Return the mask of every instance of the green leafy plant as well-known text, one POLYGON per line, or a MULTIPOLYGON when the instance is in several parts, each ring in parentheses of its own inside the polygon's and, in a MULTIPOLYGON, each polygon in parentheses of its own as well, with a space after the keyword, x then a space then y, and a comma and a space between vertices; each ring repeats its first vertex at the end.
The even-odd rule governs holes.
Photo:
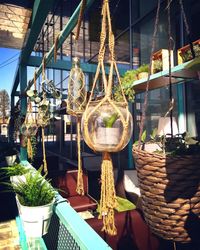
MULTIPOLYGON (((152 132, 150 136, 150 140, 146 141, 147 134, 145 129, 142 135, 141 140, 143 148, 144 148, 145 144, 151 143, 155 143, 159 146, 160 150, 153 151, 156 153, 165 153, 168 155, 184 155, 199 154, 200 152, 200 142, 194 138, 190 136, 188 132, 185 132, 181 134, 178 134, 174 136, 158 136, 157 133, 157 128, 152 131, 152 132)), ((137 140, 134 144, 135 145, 139 144, 137 140)))
MULTIPOLYGON (((127 70, 123 77, 121 77, 121 82, 124 93, 127 100, 127 101, 134 102, 135 96, 135 92, 132 86, 130 85, 134 82, 133 81, 137 80, 137 71, 135 70, 127 70)), ((114 100, 119 102, 123 101, 123 99, 121 89, 119 85, 115 86, 114 87, 114 100)))
MULTIPOLYGON (((185 62, 189 61, 193 59, 191 50, 189 47, 188 49, 180 53, 180 55, 182 58, 183 62, 185 62)), ((200 46, 199 44, 195 44, 194 46, 193 44, 193 49, 196 57, 199 57, 200 55, 200 46)))
POLYGON ((22 175, 26 174, 29 170, 29 169, 20 163, 15 163, 14 165, 5 167, 1 167, 1 173, 0 175, 5 177, 9 177, 13 176, 22 175))
POLYGON ((113 113, 112 115, 108 117, 104 117, 103 120, 103 122, 106 128, 112 128, 113 126, 113 125, 118 118, 120 116, 116 113, 113 113))
POLYGON ((136 68, 137 75, 140 73, 144 72, 148 72, 149 70, 149 64, 142 64, 137 70, 136 68))
POLYGON ((162 71, 163 64, 161 59, 158 59, 154 60, 153 74, 154 73, 156 73, 162 71))
POLYGON ((15 192, 21 205, 26 206, 34 207, 37 206, 42 206, 48 204, 52 202, 57 192, 50 184, 50 181, 45 179, 45 177, 41 176, 41 172, 42 168, 41 168, 37 171, 32 172, 34 171, 29 172, 24 175, 25 177, 24 179, 20 179, 16 182, 9 183, 7 182, 2 184, 7 185, 8 189, 6 192, 15 192))

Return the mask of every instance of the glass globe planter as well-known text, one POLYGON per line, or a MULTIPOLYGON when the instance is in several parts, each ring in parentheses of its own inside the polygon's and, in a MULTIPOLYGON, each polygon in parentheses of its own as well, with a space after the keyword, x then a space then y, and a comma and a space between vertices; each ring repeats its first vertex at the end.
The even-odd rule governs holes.
POLYGON ((74 57, 73 59, 73 63, 69 78, 68 87, 67 109, 67 112, 72 115, 76 115, 74 116, 80 115, 84 112, 86 105, 86 96, 87 98, 85 87, 85 77, 83 72, 81 68, 80 67, 80 61, 78 57, 74 57))
POLYGON ((35 136, 37 132, 38 128, 37 124, 35 123, 25 123, 23 124, 22 125, 21 130, 21 134, 29 138, 32 136, 35 136))
POLYGON ((82 121, 83 138, 88 145, 90 147, 94 150, 100 152, 116 152, 123 149, 128 143, 132 134, 133 128, 133 124, 132 117, 130 113, 124 103, 112 103, 106 102, 97 108, 99 101, 93 101, 89 106, 86 112, 83 114, 82 121))

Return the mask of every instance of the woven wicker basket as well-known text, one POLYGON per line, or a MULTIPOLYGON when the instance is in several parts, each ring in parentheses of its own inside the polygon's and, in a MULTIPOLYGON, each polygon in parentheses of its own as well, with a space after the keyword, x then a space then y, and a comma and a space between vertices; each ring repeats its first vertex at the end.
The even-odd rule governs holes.
POLYGON ((153 232, 157 235, 165 239, 181 242, 187 242, 191 241, 191 235, 193 228, 194 218, 195 216, 197 222, 200 217, 200 156, 175 156, 167 157, 159 154, 153 153, 138 149, 136 146, 133 146, 133 155, 138 173, 139 182, 142 198, 142 203, 145 219, 153 232))

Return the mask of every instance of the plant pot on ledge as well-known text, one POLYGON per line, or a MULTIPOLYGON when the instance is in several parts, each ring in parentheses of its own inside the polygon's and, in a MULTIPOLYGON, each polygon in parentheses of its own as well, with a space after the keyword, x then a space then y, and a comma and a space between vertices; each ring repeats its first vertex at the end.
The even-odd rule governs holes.
POLYGON ((15 162, 17 160, 18 152, 15 148, 11 147, 13 148, 9 148, 6 152, 5 157, 6 162, 8 166, 12 166, 15 162))
POLYGON ((53 207, 55 200, 56 191, 52 187, 47 180, 44 179, 40 174, 41 170, 29 172, 23 176, 26 178, 21 178, 16 182, 11 184, 16 195, 16 199, 20 217, 21 218, 26 237, 41 237, 47 233, 53 211, 53 207))

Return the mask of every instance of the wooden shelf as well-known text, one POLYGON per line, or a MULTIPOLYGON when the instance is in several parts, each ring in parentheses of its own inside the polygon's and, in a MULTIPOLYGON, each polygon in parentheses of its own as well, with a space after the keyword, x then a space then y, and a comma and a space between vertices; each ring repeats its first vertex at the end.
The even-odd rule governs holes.
MULTIPOLYGON (((171 73, 172 79, 171 77, 172 84, 176 84, 182 82, 190 81, 195 79, 199 79, 197 70, 199 69, 200 71, 200 58, 196 58, 188 62, 176 66, 171 69, 171 73)), ((169 72, 170 71, 166 70, 165 71, 159 72, 150 76, 149 90, 151 90, 163 87, 169 85, 169 72)), ((136 93, 140 93, 145 91, 146 90, 147 78, 145 78, 132 82, 132 86, 136 93)))

